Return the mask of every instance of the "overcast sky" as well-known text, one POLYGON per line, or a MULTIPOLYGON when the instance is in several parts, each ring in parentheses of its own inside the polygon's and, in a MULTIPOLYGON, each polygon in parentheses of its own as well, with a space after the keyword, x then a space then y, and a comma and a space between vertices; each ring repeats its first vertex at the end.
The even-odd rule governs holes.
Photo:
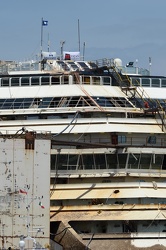
POLYGON ((118 0, 116 1, 108 0, 18 0, 1 0, 0 11, 0 29, 1 33, 0 40, 0 60, 24 60, 34 58, 40 53, 41 29, 41 19, 48 20, 48 26, 43 27, 43 50, 47 51, 48 36, 50 41, 50 51, 56 51, 59 56, 60 52, 60 41, 65 41, 64 50, 71 51, 78 51, 79 47, 78 30, 78 19, 79 21, 81 54, 83 50, 83 43, 86 42, 85 51, 85 60, 91 60, 103 58, 121 58, 124 65, 130 61, 134 61, 138 60, 138 66, 149 68, 149 57, 151 57, 152 63, 151 72, 154 74, 166 75, 166 0, 118 0))

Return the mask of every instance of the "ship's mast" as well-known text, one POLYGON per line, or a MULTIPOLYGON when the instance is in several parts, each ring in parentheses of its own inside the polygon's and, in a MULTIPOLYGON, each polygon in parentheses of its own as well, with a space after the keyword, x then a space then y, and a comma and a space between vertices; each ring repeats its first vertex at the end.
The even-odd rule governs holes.
POLYGON ((79 18, 78 20, 78 39, 79 51, 80 53, 80 31, 79 18))
POLYGON ((43 42, 43 17, 41 20, 41 37, 40 50, 40 58, 42 62, 42 48, 43 44, 42 46, 43 42))

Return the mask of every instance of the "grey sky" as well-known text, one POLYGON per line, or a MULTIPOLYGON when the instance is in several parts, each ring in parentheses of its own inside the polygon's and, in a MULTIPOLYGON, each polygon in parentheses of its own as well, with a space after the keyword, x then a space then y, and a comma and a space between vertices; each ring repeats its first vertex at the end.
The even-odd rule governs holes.
POLYGON ((40 52, 41 17, 48 21, 48 26, 43 28, 43 50, 47 50, 48 35, 50 40, 50 50, 55 51, 60 55, 60 41, 65 40, 64 50, 78 51, 78 18, 80 25, 80 32, 81 50, 82 52, 83 43, 86 42, 85 59, 92 60, 102 58, 121 58, 124 65, 130 61, 134 61, 138 58, 138 66, 149 68, 149 57, 152 57, 152 73, 166 75, 166 13, 166 0, 120 0, 116 1, 108 0, 48 0, 1 0, 0 15, 1 22, 0 23, 1 36, 0 43, 0 60, 19 60, 30 59, 40 52))

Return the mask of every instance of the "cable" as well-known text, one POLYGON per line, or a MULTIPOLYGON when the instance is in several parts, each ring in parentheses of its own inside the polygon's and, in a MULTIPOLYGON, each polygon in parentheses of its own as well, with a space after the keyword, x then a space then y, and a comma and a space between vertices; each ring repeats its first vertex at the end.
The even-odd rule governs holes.
POLYGON ((53 138, 63 133, 74 121, 77 117, 79 113, 80 112, 76 112, 76 114, 68 125, 60 132, 52 136, 53 138))
POLYGON ((69 228, 72 228, 69 226, 63 229, 63 230, 58 233, 55 234, 51 233, 49 234, 55 236, 56 236, 60 234, 69 228))
POLYGON ((88 246, 89 246, 94 236, 94 232, 91 237, 89 242, 88 243, 85 248, 85 250, 88 250, 88 246))

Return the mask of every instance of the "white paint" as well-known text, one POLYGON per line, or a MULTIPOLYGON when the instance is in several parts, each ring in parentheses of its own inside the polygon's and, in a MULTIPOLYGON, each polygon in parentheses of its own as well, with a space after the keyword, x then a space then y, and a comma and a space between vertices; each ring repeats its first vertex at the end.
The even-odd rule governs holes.
POLYGON ((144 249, 150 247, 152 247, 156 245, 161 245, 165 247, 166 247, 166 240, 164 239, 159 238, 162 237, 166 237, 166 233, 136 233, 138 234, 133 234, 130 236, 136 239, 131 240, 131 244, 136 247, 144 249), (146 239, 146 237, 151 237, 151 238, 152 239, 146 239), (135 238, 138 237, 144 237, 140 239, 135 238), (152 237, 156 237, 158 238, 156 239, 152 238, 152 237))
MULTIPOLYGON (((0 249, 11 247, 15 248, 15 246, 19 247, 20 236, 29 237, 39 244, 41 248, 49 244, 49 219, 50 201, 49 197, 50 189, 50 141, 44 140, 35 140, 34 150, 25 150, 25 139, 9 139, 5 140, 1 138, 0 141, 0 249), (40 202, 44 205, 45 209, 42 209, 38 202, 40 202), (20 190, 27 192, 28 193, 21 193, 20 190), (41 236, 44 239, 40 239, 41 236)), ((27 246, 25 240, 25 249, 27 246)))

